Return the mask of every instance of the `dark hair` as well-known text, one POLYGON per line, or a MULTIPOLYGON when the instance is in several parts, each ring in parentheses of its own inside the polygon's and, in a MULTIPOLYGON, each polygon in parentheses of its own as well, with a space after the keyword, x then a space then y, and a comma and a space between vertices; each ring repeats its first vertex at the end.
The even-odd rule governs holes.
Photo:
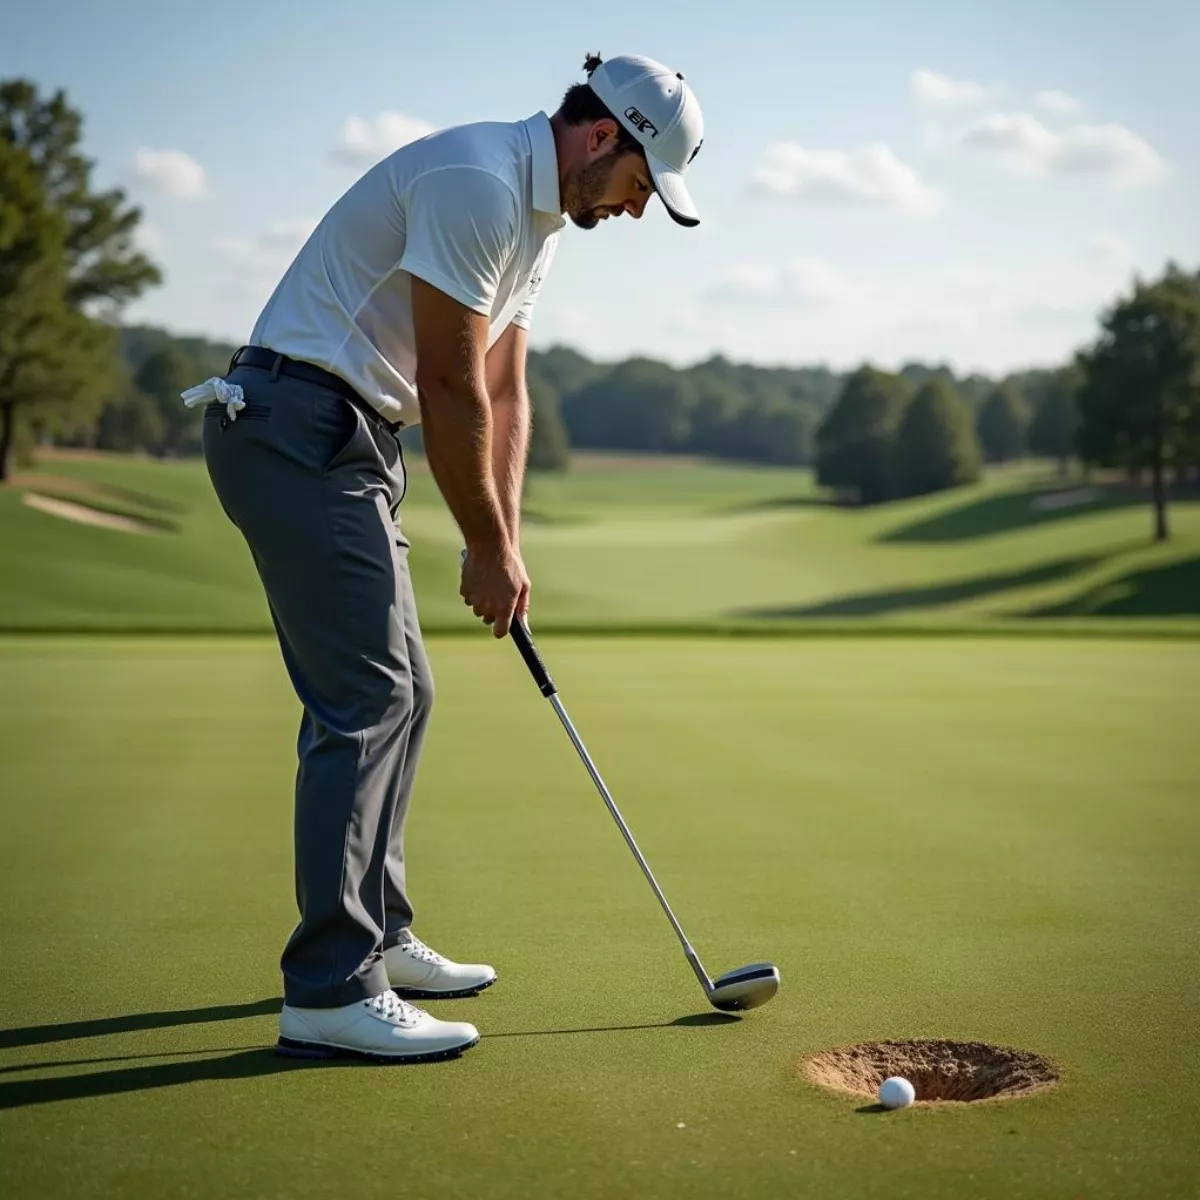
MULTIPOLYGON (((614 115, 587 83, 578 83, 567 89, 558 112, 567 125, 589 124, 606 119, 613 120, 617 126, 615 154, 638 153, 644 157, 644 147, 614 115)), ((589 77, 602 64, 600 54, 590 54, 585 58, 584 69, 589 77)))

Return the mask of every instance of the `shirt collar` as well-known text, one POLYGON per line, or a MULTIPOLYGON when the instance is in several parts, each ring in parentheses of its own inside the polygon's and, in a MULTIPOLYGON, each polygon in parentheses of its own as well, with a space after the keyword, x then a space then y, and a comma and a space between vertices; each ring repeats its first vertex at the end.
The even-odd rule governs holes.
POLYGON ((532 199, 534 209, 553 217, 560 227, 565 223, 561 214, 561 202, 558 171, 558 158, 553 132, 549 118, 543 110, 523 122, 529 137, 532 156, 532 199))

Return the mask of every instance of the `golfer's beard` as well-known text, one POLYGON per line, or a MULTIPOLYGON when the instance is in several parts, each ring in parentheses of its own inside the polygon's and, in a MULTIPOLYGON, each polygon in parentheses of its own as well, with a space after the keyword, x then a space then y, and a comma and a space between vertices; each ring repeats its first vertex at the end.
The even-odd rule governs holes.
POLYGON ((581 229, 594 229, 605 212, 614 212, 610 207, 598 205, 607 187, 614 165, 610 159, 604 158, 592 162, 581 168, 574 178, 568 182, 565 207, 568 215, 574 224, 581 229))

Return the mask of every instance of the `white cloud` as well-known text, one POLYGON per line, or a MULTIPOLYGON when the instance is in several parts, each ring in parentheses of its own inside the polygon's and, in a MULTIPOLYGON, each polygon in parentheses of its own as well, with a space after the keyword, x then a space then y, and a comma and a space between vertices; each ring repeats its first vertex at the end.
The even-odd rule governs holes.
POLYGON ((1071 126, 1061 131, 1052 131, 1030 114, 992 114, 972 124, 959 137, 966 146, 997 154, 1013 170, 1027 174, 1096 177, 1118 186, 1150 186, 1162 180, 1167 172, 1167 164, 1151 145, 1127 128, 1117 124, 1071 126))
POLYGON ((1035 105, 1047 112, 1066 115, 1079 111, 1082 107, 1082 102, 1077 98, 1063 91, 1055 89, 1045 89, 1037 92, 1034 97, 1035 105))
POLYGON ((1055 154, 1061 137, 1046 128, 1036 117, 1026 114, 1010 115, 994 114, 983 118, 968 127, 960 136, 962 144, 1006 155, 1014 167, 1023 167, 1034 170, 1046 168, 1055 154))
POLYGON ((916 170, 899 159, 886 143, 871 143, 851 151, 809 149, 795 142, 784 142, 769 146, 753 177, 754 190, 773 197, 803 203, 861 208, 893 209, 922 214, 934 213, 941 207, 941 194, 923 181, 916 170))
POLYGON ((225 236, 214 239, 213 248, 229 268, 229 272, 238 291, 256 295, 273 289, 315 227, 317 222, 304 219, 275 222, 254 236, 225 236))
POLYGON ((910 88, 915 99, 920 105, 936 108, 959 108, 979 106, 997 95, 997 89, 974 82, 953 79, 923 67, 914 70, 910 77, 910 88))
POLYGON ((137 149, 134 159, 134 171, 136 176, 162 195, 183 199, 198 199, 207 194, 207 184, 204 170, 199 162, 184 152, 177 150, 160 150, 145 147, 137 149))
POLYGON ((371 166, 397 149, 434 131, 435 126, 422 119, 391 111, 385 111, 368 120, 354 115, 347 119, 332 154, 336 161, 355 167, 371 166))
POLYGON ((839 273, 822 261, 808 258, 798 258, 774 264, 742 263, 732 268, 710 289, 709 296, 714 301, 742 304, 767 304, 773 306, 801 307, 821 304, 836 299, 847 292, 848 284, 839 273))
POLYGON ((1080 250, 1081 257, 1090 262, 1098 264, 1129 264, 1134 260, 1135 254, 1134 248, 1125 238, 1113 233, 1099 233, 1087 239, 1080 250))

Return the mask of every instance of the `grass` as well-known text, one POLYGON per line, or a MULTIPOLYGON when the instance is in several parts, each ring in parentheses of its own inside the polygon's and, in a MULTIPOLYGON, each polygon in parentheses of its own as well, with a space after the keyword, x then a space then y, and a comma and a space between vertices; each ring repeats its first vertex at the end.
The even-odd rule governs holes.
POLYGON ((547 638, 543 648, 568 706, 711 971, 763 957, 779 962, 785 987, 772 1005, 729 1025, 695 1021, 705 1008, 666 924, 555 720, 511 650, 480 636, 430 641, 440 695, 408 838, 419 933, 451 954, 495 962, 502 981, 476 1000, 430 1006, 477 1022, 484 1041, 456 1064, 388 1069, 287 1063, 274 1057, 280 949, 293 921, 289 810, 297 707, 272 643, 250 639, 11 639, 0 644, 0 917, 5 933, 0 989, 0 1147, 7 1196, 67 1197, 668 1197, 702 1192, 750 1197, 1161 1198, 1193 1194, 1200 1166, 1193 1105, 1200 1033, 1195 997, 1200 757, 1193 731, 1200 653, 1195 643, 1021 640, 590 641, 547 638), (797 1077, 800 1055, 862 1039, 911 1036, 979 1038, 1049 1054, 1065 1073, 1057 1091, 1007 1104, 872 1114, 797 1077))
MULTIPOLYGON (((1149 504, 1125 490, 1100 489, 1078 506, 1044 509, 1038 498, 1059 484, 1038 466, 996 472, 977 486, 860 512, 822 504, 807 472, 739 467, 683 460, 581 456, 571 474, 531 479, 523 547, 535 586, 535 620, 540 628, 766 631, 862 620, 893 627, 1002 629, 1034 619, 1052 626, 1104 617, 1126 626, 1155 622, 1160 629, 1200 631, 1200 499, 1180 498, 1172 507, 1175 536, 1166 546, 1151 545, 1149 504)), ((52 456, 17 487, 0 492, 0 630, 267 631, 270 622, 248 554, 215 500, 202 463, 52 456), (32 509, 22 502, 21 489, 40 490, 178 527, 176 532, 143 537, 77 525, 32 509)), ((430 630, 466 630, 472 621, 457 596, 458 533, 421 459, 413 459, 410 492, 402 510, 424 622, 430 630)))

